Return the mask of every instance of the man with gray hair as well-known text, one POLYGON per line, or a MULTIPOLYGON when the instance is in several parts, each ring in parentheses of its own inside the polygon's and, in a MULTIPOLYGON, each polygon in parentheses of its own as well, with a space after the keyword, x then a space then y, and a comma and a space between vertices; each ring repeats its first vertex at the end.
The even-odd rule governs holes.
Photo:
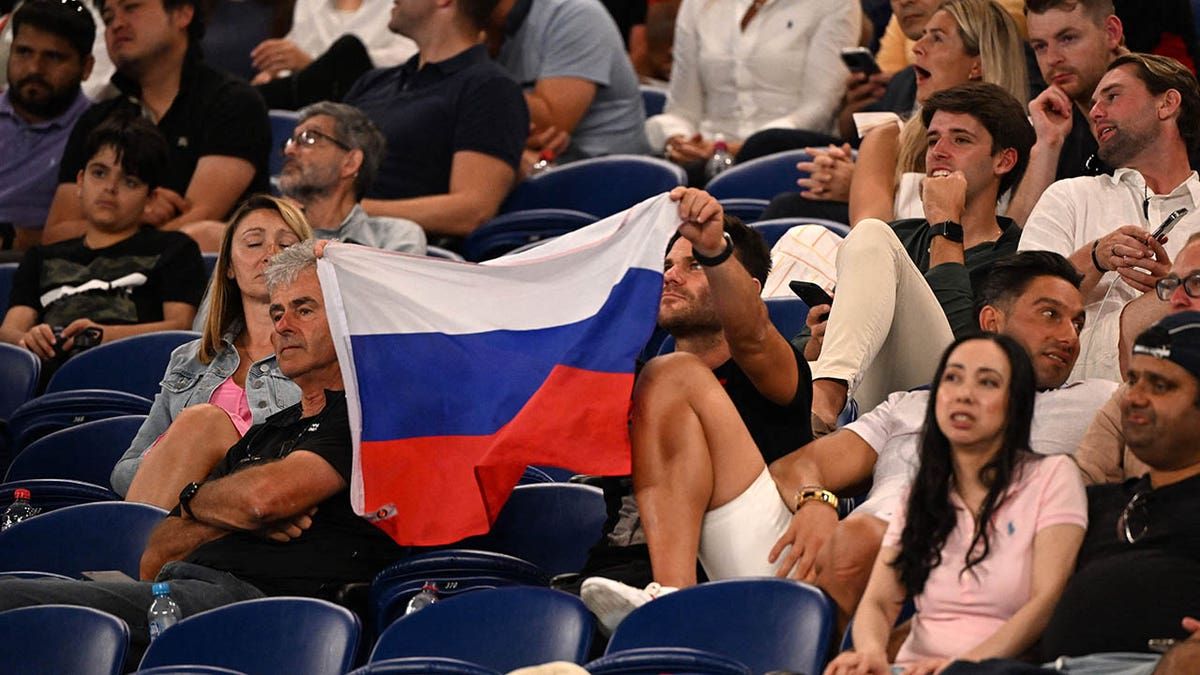
POLYGON ((152 580, 169 582, 171 595, 186 617, 229 603, 268 596, 289 595, 330 598, 344 584, 369 581, 383 568, 405 552, 379 529, 352 512, 348 489, 352 468, 352 447, 344 388, 317 274, 313 240, 292 246, 273 258, 266 272, 274 332, 272 338, 281 371, 301 387, 301 402, 249 429, 204 482, 186 485, 177 505, 151 535, 141 560, 141 582, 49 579, 0 579, 0 610, 42 604, 67 604, 91 607, 114 614, 129 624, 131 643, 127 663, 135 667, 150 640, 146 613, 152 600, 152 580))
POLYGON ((376 125, 362 112, 353 106, 325 101, 302 108, 293 136, 286 141, 283 150, 286 159, 279 177, 279 188, 283 196, 297 202, 302 208, 317 237, 333 239, 384 249, 421 255, 426 252, 426 237, 423 229, 412 220, 367 215, 358 202, 374 181, 385 149, 385 139, 376 125))

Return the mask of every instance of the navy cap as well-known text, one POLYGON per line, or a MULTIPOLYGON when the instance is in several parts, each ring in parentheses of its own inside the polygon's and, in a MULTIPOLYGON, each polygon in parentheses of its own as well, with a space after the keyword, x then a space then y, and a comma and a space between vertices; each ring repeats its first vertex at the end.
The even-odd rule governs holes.
POLYGON ((1172 361, 1186 370, 1194 377, 1200 380, 1200 311, 1186 311, 1167 316, 1138 336, 1132 350, 1133 355, 1139 354, 1172 361))

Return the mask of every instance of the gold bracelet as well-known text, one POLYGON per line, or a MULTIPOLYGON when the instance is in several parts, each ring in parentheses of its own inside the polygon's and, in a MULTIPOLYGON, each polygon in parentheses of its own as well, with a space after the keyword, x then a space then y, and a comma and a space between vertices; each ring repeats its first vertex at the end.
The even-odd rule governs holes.
POLYGON ((809 501, 817 501, 830 506, 837 512, 839 501, 834 493, 819 486, 811 485, 801 487, 796 496, 795 505, 796 511, 805 503, 809 501))

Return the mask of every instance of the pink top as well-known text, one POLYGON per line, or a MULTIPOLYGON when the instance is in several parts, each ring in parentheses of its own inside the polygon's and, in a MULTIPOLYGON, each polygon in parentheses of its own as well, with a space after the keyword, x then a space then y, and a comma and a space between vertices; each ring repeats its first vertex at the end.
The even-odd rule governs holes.
MULTIPOLYGON (((1070 524, 1087 529, 1087 499, 1079 470, 1068 456, 1056 455, 1024 463, 1024 469, 1010 489, 1009 496, 993 516, 994 529, 989 535, 990 550, 987 557, 968 573, 960 575, 975 528, 974 518, 954 490, 950 495, 959 518, 942 551, 943 563, 931 571, 924 590, 915 600, 916 609, 911 632, 898 653, 896 663, 907 666, 925 658, 952 658, 961 656, 991 636, 1031 598, 1033 538, 1038 531, 1053 525, 1070 524)), ((908 501, 905 497, 904 505, 891 520, 882 546, 899 549, 908 501)))
POLYGON ((232 378, 228 378, 213 391, 209 403, 218 407, 226 412, 239 435, 244 436, 246 432, 252 425, 252 415, 244 388, 236 384, 232 378))

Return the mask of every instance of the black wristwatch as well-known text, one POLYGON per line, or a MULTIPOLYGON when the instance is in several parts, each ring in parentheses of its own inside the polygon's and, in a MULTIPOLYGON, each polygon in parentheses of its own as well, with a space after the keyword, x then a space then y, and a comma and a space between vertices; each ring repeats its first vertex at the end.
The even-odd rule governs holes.
POLYGON ((961 244, 964 239, 963 229, 962 225, 951 220, 947 220, 936 224, 931 225, 931 236, 935 237, 940 236, 944 237, 953 242, 961 244))
POLYGON ((693 248, 692 258, 701 265, 711 267, 719 265, 726 261, 730 257, 734 251, 734 246, 730 234, 725 231, 724 236, 726 244, 725 249, 713 257, 705 256, 701 254, 693 248))
POLYGON ((181 491, 178 499, 181 510, 186 513, 190 518, 196 519, 189 504, 203 484, 195 482, 189 482, 181 491))

